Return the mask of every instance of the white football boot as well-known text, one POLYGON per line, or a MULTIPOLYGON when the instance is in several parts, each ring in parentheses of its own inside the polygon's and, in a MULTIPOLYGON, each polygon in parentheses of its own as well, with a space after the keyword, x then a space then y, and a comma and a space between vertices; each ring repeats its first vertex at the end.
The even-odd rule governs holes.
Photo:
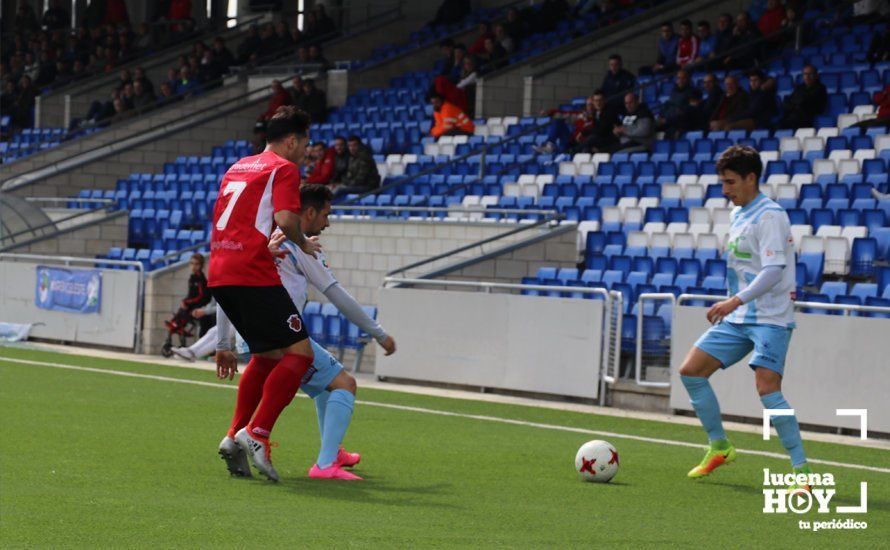
POLYGON ((270 442, 253 437, 244 427, 236 433, 235 440, 246 453, 252 463, 253 467, 272 481, 279 481, 279 476, 272 464, 270 453, 270 442))
POLYGON ((252 477, 252 475, 248 462, 246 453, 242 447, 233 439, 227 435, 224 437, 219 446, 219 454, 226 462, 227 468, 230 474, 234 476, 245 477, 252 477))

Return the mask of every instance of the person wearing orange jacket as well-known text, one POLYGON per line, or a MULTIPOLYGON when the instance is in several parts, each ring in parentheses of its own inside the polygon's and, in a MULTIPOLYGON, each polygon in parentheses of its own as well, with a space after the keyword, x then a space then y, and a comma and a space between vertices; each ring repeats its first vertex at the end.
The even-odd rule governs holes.
POLYGON ((439 93, 433 92, 429 94, 429 100, 433 108, 434 124, 430 132, 437 139, 444 135, 473 135, 475 128, 473 121, 456 105, 447 101, 439 93))

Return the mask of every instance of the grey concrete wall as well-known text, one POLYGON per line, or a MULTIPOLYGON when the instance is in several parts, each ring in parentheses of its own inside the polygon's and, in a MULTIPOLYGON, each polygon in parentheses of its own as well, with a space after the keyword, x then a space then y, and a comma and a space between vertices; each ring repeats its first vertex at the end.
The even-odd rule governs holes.
MULTIPOLYGON (((167 331, 163 322, 172 317, 178 308, 180 303, 187 293, 190 269, 187 261, 172 267, 150 273, 146 276, 143 327, 143 352, 150 354, 160 354, 160 349, 166 338, 167 331)), ((188 343, 194 343, 193 339, 188 343)))
POLYGON ((635 73, 642 66, 655 63, 658 29, 663 21, 673 21, 676 27, 680 20, 688 18, 693 20, 708 19, 714 25, 719 14, 724 12, 735 13, 747 8, 748 1, 740 0, 684 0, 675 2, 656 16, 643 16, 639 23, 623 28, 606 28, 594 34, 592 38, 583 38, 560 48, 561 54, 514 66, 510 70, 482 80, 483 116, 532 115, 577 96, 587 96, 600 85, 607 69, 608 56, 617 52, 623 57, 625 68, 635 73), (529 111, 524 112, 524 100, 525 77, 531 75, 534 79, 529 111))
POLYGON ((129 217, 127 212, 119 211, 111 213, 101 220, 91 220, 61 232, 9 247, 5 252, 18 253, 92 257, 102 254, 107 254, 111 247, 126 247, 129 217))
MULTIPOLYGON (((229 139, 248 139, 257 116, 264 108, 266 97, 242 102, 205 114, 196 115, 197 124, 187 129, 175 131, 164 137, 86 164, 13 191, 19 196, 73 196, 83 189, 114 189, 117 180, 138 172, 155 173, 162 172, 164 162, 172 162, 179 155, 209 155, 213 146, 220 145, 229 139)), ((153 116, 128 123, 126 128, 108 130, 127 137, 159 125, 161 121, 153 116)), ((164 118, 174 119, 187 117, 194 108, 188 104, 182 104, 164 112, 164 118)), ((239 95, 235 91, 246 92, 242 84, 239 90, 220 90, 221 94, 239 95)), ((71 147, 87 147, 73 142, 71 147)), ((114 138, 115 133, 106 138, 114 138)), ((66 154, 62 151, 54 154, 66 154)))

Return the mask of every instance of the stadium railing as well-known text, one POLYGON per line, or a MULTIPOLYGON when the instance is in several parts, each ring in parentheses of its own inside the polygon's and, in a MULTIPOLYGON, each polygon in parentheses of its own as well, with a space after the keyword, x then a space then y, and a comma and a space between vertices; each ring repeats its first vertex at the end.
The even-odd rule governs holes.
MULTIPOLYGON (((565 291, 600 298, 604 301, 605 313, 603 320, 602 343, 599 369, 600 377, 599 405, 605 406, 605 383, 614 383, 614 377, 609 374, 610 368, 617 372, 618 366, 616 360, 620 353, 620 338, 613 338, 614 331, 612 325, 612 310, 616 308, 622 309, 621 294, 602 288, 580 287, 560 287, 565 291)), ((383 282, 383 286, 399 287, 422 286, 454 287, 462 289, 472 288, 485 293, 491 293, 497 289, 514 293, 526 291, 552 291, 553 287, 541 285, 504 283, 483 281, 467 281, 428 279, 412 279, 387 276, 383 282)), ((617 334, 620 334, 620 326, 618 326, 617 334)))
POLYGON ((74 201, 68 198, 40 197, 26 197, 25 201, 40 203, 58 204, 65 206, 72 202, 91 204, 96 205, 82 210, 71 215, 30 227, 14 233, 4 233, 0 229, 0 251, 19 244, 15 241, 45 236, 55 230, 62 224, 69 226, 71 222, 90 217, 99 212, 109 212, 115 209, 114 201, 110 199, 81 199, 74 201))

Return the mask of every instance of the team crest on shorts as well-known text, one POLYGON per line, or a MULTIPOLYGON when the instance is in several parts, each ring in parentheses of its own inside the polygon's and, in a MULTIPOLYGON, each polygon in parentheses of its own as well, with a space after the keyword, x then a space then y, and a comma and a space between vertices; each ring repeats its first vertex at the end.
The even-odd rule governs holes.
POLYGON ((300 316, 295 313, 288 318, 287 323, 290 329, 295 332, 299 333, 302 328, 302 322, 300 316))

